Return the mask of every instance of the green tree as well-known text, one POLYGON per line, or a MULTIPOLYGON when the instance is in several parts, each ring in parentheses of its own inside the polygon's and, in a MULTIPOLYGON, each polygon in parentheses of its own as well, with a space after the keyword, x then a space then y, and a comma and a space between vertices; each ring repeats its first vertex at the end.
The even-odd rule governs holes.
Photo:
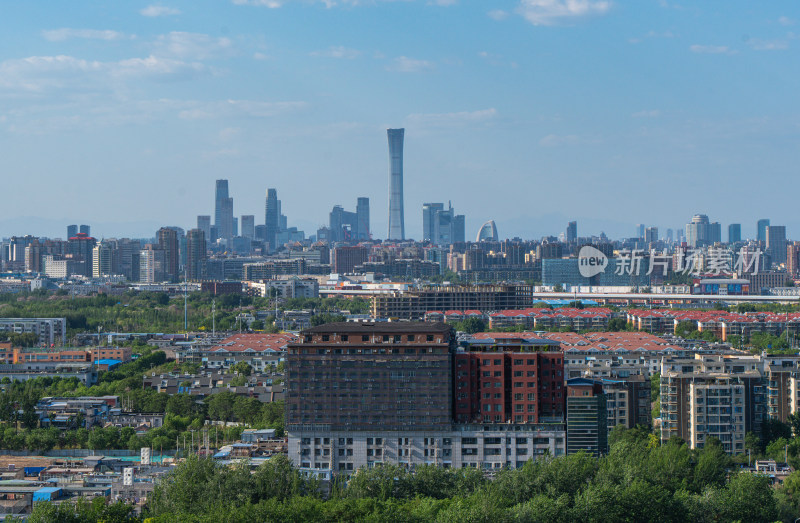
POLYGON ((205 400, 208 406, 208 415, 211 419, 221 421, 232 421, 234 416, 234 407, 236 400, 236 395, 232 392, 226 390, 213 394, 205 400))

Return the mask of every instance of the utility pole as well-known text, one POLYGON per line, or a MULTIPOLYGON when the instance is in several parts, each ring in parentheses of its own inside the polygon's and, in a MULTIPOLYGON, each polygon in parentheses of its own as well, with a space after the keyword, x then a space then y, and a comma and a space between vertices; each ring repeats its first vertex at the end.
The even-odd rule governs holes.
POLYGON ((184 267, 184 329, 187 336, 188 341, 188 309, 187 286, 187 276, 186 267, 184 267))
POLYGON ((215 337, 215 298, 212 298, 212 337, 215 337))

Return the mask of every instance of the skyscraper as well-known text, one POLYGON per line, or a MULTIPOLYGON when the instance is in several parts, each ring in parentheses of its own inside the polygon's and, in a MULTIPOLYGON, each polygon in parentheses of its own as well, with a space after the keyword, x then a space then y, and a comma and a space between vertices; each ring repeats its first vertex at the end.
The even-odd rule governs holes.
POLYGON ((577 221, 572 221, 568 223, 566 234, 566 241, 571 244, 577 242, 577 221))
POLYGON ((255 230, 254 215, 242 215, 241 220, 241 236, 246 238, 253 239, 255 236, 255 230))
POLYGON ((112 250, 108 244, 101 242, 96 245, 93 249, 92 268, 92 277, 96 278, 100 278, 112 275, 112 250))
POLYGON ((437 211, 440 211, 444 209, 443 203, 424 203, 422 208, 423 216, 423 234, 421 240, 423 241, 427 240, 435 242, 434 228, 434 223, 437 211))
POLYGON ((489 220, 481 226, 478 233, 476 238, 476 242, 485 241, 498 241, 498 235, 496 225, 493 220, 489 220))
POLYGON ((658 229, 657 227, 647 227, 645 230, 645 237, 644 235, 645 244, 648 244, 657 242, 659 238, 658 229))
POLYGON ((403 153, 404 129, 387 129, 390 160, 389 177, 389 220, 388 235, 387 239, 398 240, 405 240, 404 227, 403 179, 403 153))
POLYGON ((452 205, 448 204, 447 210, 444 209, 443 203, 427 203, 423 205, 423 240, 427 240, 437 245, 445 246, 460 241, 464 241, 465 230, 464 232, 465 219, 463 215, 456 215, 452 205))
POLYGON ((211 238, 211 217, 208 215, 198 215, 197 218, 197 228, 203 231, 205 235, 205 238, 211 238))
POLYGON ((190 281, 197 281, 202 279, 204 275, 204 270, 206 255, 206 244, 204 231, 198 228, 188 231, 187 236, 187 279, 190 281))
POLYGON ((214 224, 218 236, 226 240, 230 240, 233 236, 233 200, 229 195, 228 180, 221 179, 216 181, 215 202, 215 220, 214 224))
POLYGON ((68 225, 67 228, 67 240, 70 240, 68 239, 74 237, 77 235, 78 231, 78 225, 68 225))
POLYGON ((721 225, 717 222, 711 223, 706 215, 698 214, 693 217, 691 223, 687 224, 685 228, 687 244, 691 247, 698 247, 712 245, 721 241, 721 225))
POLYGON ((767 242, 767 228, 770 224, 770 219, 760 219, 757 223, 757 241, 767 242))
POLYGON ((787 259, 787 249, 786 230, 785 226, 773 226, 771 225, 766 227, 766 248, 767 252, 770 256, 772 263, 775 265, 786 263, 787 259))
POLYGON ((88 236, 91 236, 90 226, 89 225, 82 224, 79 228, 79 232, 88 236))
POLYGON ((266 193, 265 216, 266 236, 265 240, 269 243, 269 249, 274 252, 277 247, 277 238, 280 222, 280 204, 277 198, 277 191, 273 188, 269 188, 266 193))
POLYGON ((730 224, 728 228, 728 243, 731 244, 741 241, 741 224, 730 224))
POLYGON ((369 198, 365 197, 359 197, 357 200, 356 212, 357 216, 357 238, 360 240, 366 240, 370 239, 370 219, 369 198))
POLYGON ((177 281, 179 274, 179 248, 177 232, 173 229, 165 227, 161 227, 157 232, 158 248, 164 252, 164 277, 170 281, 177 281))

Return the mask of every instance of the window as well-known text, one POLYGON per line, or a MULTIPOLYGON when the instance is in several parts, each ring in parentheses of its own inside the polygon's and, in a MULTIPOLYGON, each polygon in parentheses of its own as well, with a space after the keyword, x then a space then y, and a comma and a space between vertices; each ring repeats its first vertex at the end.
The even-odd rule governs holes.
POLYGON ((411 342, 415 341, 415 336, 412 334, 407 336, 407 341, 411 342))
POLYGON ((367 335, 362 335, 362 342, 368 342, 369 340, 369 336, 367 335))
POLYGON ((500 365, 502 364, 502 360, 498 359, 494 359, 496 360, 493 360, 493 364, 496 365, 500 365))
POLYGON ((322 335, 322 341, 324 342, 328 342, 330 340, 330 336, 326 334, 322 335))
POLYGON ((432 335, 427 335, 426 337, 426 341, 431 342, 435 341, 434 340, 434 336, 432 335))
POLYGON ((345 342, 349 341, 349 336, 347 335, 341 335, 341 341, 345 342))

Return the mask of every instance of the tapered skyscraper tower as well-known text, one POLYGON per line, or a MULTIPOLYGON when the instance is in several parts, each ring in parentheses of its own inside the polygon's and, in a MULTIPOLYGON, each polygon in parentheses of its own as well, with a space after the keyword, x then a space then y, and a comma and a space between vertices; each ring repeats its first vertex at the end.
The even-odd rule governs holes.
POLYGON ((400 240, 405 240, 404 229, 403 179, 403 151, 404 129, 387 129, 390 159, 389 178, 389 220, 388 235, 387 239, 400 240))

